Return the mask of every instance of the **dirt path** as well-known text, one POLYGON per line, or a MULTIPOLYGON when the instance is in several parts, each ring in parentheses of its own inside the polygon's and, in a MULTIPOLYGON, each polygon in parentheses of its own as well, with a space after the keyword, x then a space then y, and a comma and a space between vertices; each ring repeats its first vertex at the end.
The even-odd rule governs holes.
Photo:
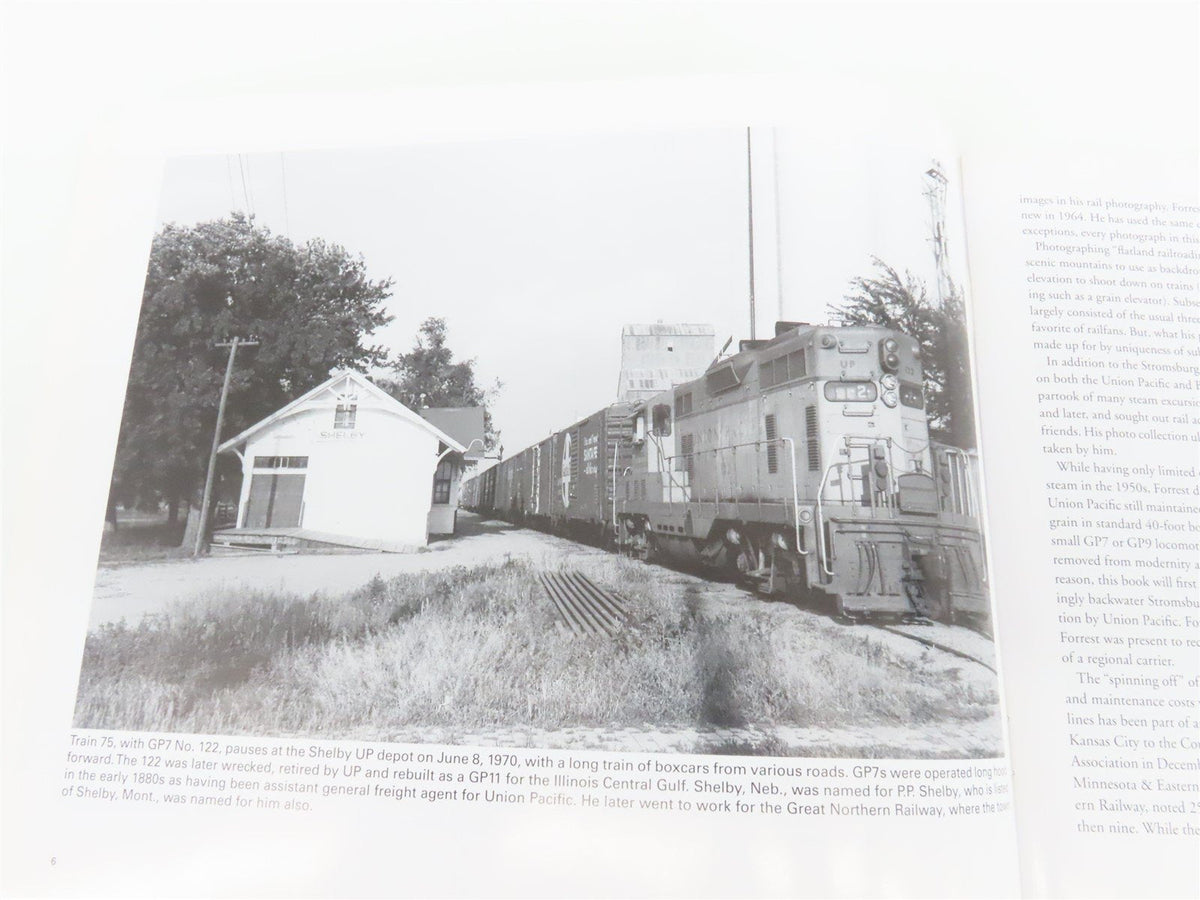
POLYGON ((424 551, 408 554, 358 552, 284 555, 246 554, 98 568, 88 629, 124 618, 131 625, 144 615, 161 612, 173 605, 222 589, 278 590, 308 595, 315 592, 335 595, 360 587, 377 574, 383 577, 503 560, 507 556, 523 556, 552 565, 567 557, 595 555, 602 551, 538 532, 460 512, 460 534, 451 540, 436 542, 424 551))

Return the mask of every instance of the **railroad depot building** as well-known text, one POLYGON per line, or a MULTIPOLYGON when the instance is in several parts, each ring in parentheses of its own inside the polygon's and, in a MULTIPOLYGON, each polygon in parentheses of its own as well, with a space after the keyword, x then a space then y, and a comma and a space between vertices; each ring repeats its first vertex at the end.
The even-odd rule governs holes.
MULTIPOLYGON (((219 452, 235 454, 241 460, 242 478, 236 528, 216 533, 213 540, 233 546, 310 542, 396 550, 426 545, 429 535, 453 531, 454 509, 472 435, 465 444, 429 419, 409 409, 357 372, 342 372, 220 445, 219 452)), ((441 416, 453 420, 461 434, 467 416, 441 416)), ((482 409, 478 410, 479 434, 474 449, 482 448, 482 409)))
POLYGON ((418 411, 420 416, 466 448, 464 453, 452 452, 442 457, 434 474, 433 500, 429 516, 429 532, 430 536, 453 534, 463 481, 472 475, 484 453, 485 428, 484 409, 480 407, 424 407, 418 411))

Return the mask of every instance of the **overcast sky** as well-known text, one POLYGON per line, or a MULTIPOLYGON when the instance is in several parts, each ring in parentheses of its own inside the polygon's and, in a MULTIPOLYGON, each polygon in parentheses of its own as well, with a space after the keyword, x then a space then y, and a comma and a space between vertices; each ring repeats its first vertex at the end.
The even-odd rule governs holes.
MULTIPOLYGON (((395 320, 374 337, 394 352, 411 348, 420 322, 431 315, 446 318, 455 355, 474 359, 481 383, 504 383, 491 409, 508 455, 616 399, 622 324, 661 321, 712 324, 719 344, 749 336, 746 131, 727 128, 669 133, 598 135, 369 149, 196 157, 173 159, 166 168, 159 221, 189 224, 251 209, 258 222, 299 242, 318 235, 364 256, 370 277, 395 280, 388 310, 395 320)), ((818 142, 796 129, 755 128, 753 134, 758 336, 770 334, 781 305, 784 318, 824 323, 827 304, 841 299, 851 278, 870 273, 872 255, 924 277, 932 293, 936 283, 923 174, 939 151, 932 147, 824 137, 818 142)), ((951 262, 960 267, 966 257, 953 212, 959 196, 951 185, 951 262)))

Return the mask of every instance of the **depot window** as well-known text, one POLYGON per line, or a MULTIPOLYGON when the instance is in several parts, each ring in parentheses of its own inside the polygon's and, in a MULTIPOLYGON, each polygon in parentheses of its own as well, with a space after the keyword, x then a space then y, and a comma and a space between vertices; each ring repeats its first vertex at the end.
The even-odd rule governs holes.
POLYGON ((434 475, 433 490, 433 504, 449 504, 454 467, 450 459, 443 459, 438 465, 434 475))
POLYGON ((355 429, 357 405, 353 403, 338 403, 336 407, 335 414, 334 429, 355 429))
POLYGON ((308 467, 308 456, 254 456, 253 467, 259 469, 265 468, 270 469, 282 468, 303 469, 308 467))

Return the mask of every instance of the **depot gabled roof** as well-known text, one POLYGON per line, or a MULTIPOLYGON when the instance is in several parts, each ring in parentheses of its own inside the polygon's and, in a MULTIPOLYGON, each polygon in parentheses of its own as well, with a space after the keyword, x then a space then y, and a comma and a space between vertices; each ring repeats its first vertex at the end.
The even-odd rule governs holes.
POLYGON ((297 412, 307 403, 317 398, 324 392, 345 393, 345 389, 334 391, 335 387, 353 385, 378 400, 381 408, 420 428, 434 436, 448 447, 461 453, 467 449, 458 441, 415 412, 408 408, 370 381, 363 374, 353 371, 342 371, 334 374, 327 380, 270 415, 220 445, 219 452, 227 452, 244 444, 257 433, 297 412))

